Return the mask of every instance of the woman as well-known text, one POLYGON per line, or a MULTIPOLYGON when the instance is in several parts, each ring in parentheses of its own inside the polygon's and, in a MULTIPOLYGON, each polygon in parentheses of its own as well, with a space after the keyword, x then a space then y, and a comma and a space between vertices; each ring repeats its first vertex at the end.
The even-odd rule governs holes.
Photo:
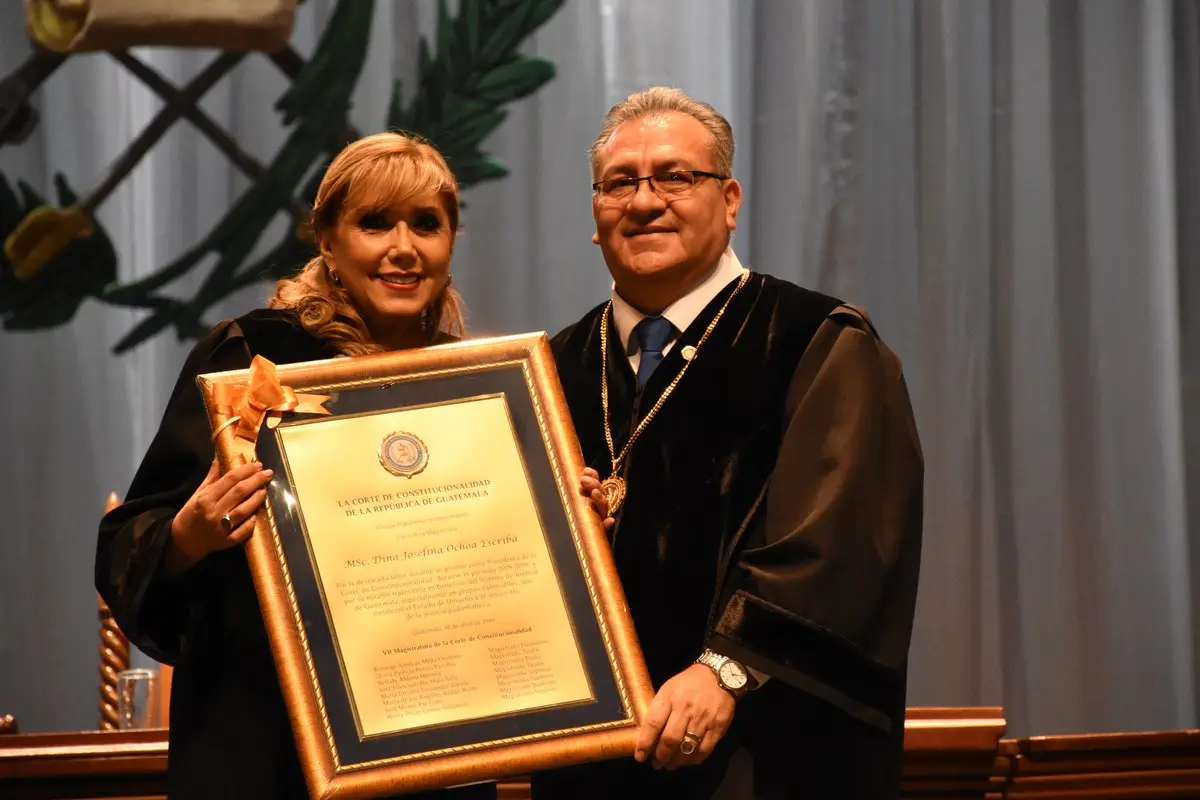
MULTIPOLYGON (((144 652, 175 666, 172 688, 168 781, 170 798, 307 798, 297 753, 242 544, 250 535, 272 474, 255 463, 218 476, 206 413, 194 382, 197 374, 247 368, 255 354, 281 364, 418 347, 453 340, 464 331, 460 298, 450 284, 450 261, 460 212, 457 184, 443 157, 431 146, 399 134, 383 132, 349 144, 331 163, 318 189, 312 221, 320 252, 296 277, 279 281, 268 307, 217 326, 193 349, 182 371, 158 431, 123 504, 101 521, 96 566, 96 584, 124 633, 144 652)), ((496 797, 494 783, 426 795, 453 800, 496 797)))

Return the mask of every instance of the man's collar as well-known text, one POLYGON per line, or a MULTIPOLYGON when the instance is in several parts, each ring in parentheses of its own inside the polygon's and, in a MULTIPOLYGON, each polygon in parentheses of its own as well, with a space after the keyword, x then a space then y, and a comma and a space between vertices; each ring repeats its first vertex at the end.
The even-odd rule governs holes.
MULTIPOLYGON (((742 265, 730 245, 724 252, 708 275, 692 290, 666 308, 661 314, 675 326, 677 335, 687 329, 696 318, 724 287, 747 271, 742 265)), ((612 290, 613 320, 621 341, 627 353, 633 353, 637 346, 635 341, 631 341, 634 327, 646 316, 620 297, 614 285, 612 290)))

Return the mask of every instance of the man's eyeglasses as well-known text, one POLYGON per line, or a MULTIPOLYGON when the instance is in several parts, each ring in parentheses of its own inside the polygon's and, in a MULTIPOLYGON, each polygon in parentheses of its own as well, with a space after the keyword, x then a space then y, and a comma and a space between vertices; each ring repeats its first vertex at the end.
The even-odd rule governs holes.
POLYGON ((592 185, 593 191, 604 201, 623 201, 632 198, 636 193, 641 182, 647 180, 652 191, 664 199, 671 199, 687 195, 699 180, 706 178, 726 180, 728 176, 697 170, 674 170, 653 175, 641 177, 621 177, 597 182, 592 185))

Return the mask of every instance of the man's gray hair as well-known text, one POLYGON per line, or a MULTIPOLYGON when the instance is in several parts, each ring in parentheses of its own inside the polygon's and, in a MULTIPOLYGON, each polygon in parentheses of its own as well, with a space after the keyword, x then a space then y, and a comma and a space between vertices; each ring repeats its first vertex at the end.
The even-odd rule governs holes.
POLYGON ((632 94, 612 107, 605 116, 600 131, 590 149, 590 155, 593 178, 597 178, 601 150, 618 126, 628 121, 675 112, 686 114, 701 123, 712 136, 712 151, 715 172, 725 176, 732 176, 735 147, 735 142, 731 126, 727 119, 708 104, 694 99, 678 88, 668 87, 654 87, 632 94))

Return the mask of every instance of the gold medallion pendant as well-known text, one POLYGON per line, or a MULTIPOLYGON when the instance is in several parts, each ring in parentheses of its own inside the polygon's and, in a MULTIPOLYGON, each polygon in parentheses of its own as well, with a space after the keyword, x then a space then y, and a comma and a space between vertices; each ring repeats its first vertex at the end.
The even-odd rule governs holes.
POLYGON ((608 507, 608 516, 614 517, 625 499, 626 493, 626 483, 624 479, 616 475, 613 475, 603 480, 600 486, 600 490, 604 494, 608 507))
POLYGON ((660 395, 655 403, 632 431, 620 452, 616 452, 610 423, 608 377, 608 334, 612 305, 611 299, 604 310, 600 322, 601 377, 601 400, 605 438, 612 465, 612 474, 602 482, 600 488, 608 501, 608 516, 615 517, 626 496, 626 481, 617 474, 636 439, 656 415, 694 362, 699 351, 714 330, 732 301, 748 281, 750 273, 745 272, 717 312, 695 345, 686 345, 681 352, 685 363, 660 395))

